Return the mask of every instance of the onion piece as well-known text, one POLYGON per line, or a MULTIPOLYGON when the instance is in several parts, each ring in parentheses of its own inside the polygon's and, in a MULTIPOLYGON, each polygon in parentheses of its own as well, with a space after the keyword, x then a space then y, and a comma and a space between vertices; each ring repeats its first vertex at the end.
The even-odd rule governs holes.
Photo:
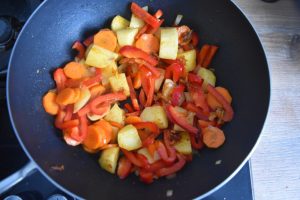
POLYGON ((183 15, 178 14, 176 17, 175 22, 174 20, 174 25, 177 26, 179 25, 183 17, 183 15))

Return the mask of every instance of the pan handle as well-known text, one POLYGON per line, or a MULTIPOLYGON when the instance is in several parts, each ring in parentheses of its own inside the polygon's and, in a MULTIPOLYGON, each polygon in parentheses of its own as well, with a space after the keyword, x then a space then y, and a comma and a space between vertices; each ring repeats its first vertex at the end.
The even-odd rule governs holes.
POLYGON ((19 170, 14 173, 6 178, 0 181, 0 194, 1 194, 8 190, 15 185, 31 174, 36 170, 36 164, 31 161, 29 161, 26 165, 19 170))

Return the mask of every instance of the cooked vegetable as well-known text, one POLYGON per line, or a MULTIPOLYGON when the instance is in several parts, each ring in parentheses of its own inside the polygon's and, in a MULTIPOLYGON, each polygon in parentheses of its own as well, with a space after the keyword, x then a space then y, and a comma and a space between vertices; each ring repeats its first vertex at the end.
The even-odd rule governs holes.
POLYGON ((111 28, 114 32, 115 31, 127 28, 129 25, 129 21, 121 16, 119 15, 118 15, 114 17, 111 24, 111 28))
POLYGON ((120 147, 129 151, 135 150, 140 148, 142 145, 142 143, 137 130, 133 125, 127 125, 121 129, 118 133, 118 143, 120 147))
POLYGON ((115 173, 116 168, 118 160, 119 152, 119 147, 113 147, 111 148, 110 148, 103 150, 100 157, 98 161, 101 167, 107 171, 113 174, 115 173))
POLYGON ((99 68, 104 68, 113 64, 114 61, 118 58, 118 54, 115 53, 99 46, 95 44, 93 44, 87 49, 86 53, 86 57, 85 64, 87 64, 87 65, 99 68))
POLYGON ((104 118, 106 121, 110 121, 119 123, 123 125, 124 125, 125 115, 125 111, 119 107, 117 103, 115 103, 113 107, 112 107, 110 111, 104 118))
POLYGON ((160 31, 161 35, 160 36, 160 45, 159 56, 160 58, 169 59, 176 59, 178 50, 178 34, 176 28, 161 28, 160 31))
POLYGON ((221 129, 222 125, 232 120, 234 113, 231 103, 232 99, 228 89, 223 87, 215 87, 216 77, 209 67, 218 49, 215 45, 204 44, 198 52, 199 36, 191 27, 184 25, 178 26, 182 16, 178 15, 175 23, 176 27, 161 27, 164 21, 163 16, 163 11, 159 9, 154 13, 150 13, 135 3, 131 3, 132 18, 130 22, 119 15, 115 16, 111 23, 111 29, 103 29, 81 42, 77 40, 72 47, 77 53, 76 57, 62 68, 58 68, 54 71, 53 78, 55 82, 56 88, 47 92, 43 98, 43 104, 45 111, 51 115, 55 115, 54 126, 62 132, 64 141, 69 145, 74 146, 81 145, 86 152, 95 154, 100 153, 99 164, 105 170, 114 174, 116 170, 120 179, 124 179, 131 173, 138 174, 140 180, 148 184, 163 176, 173 175, 184 167, 185 163, 193 161, 193 151, 199 151, 204 147, 217 148, 224 144, 225 135, 221 129), (123 153, 119 160, 119 150, 123 153))
POLYGON ((143 121, 147 121, 155 123, 160 129, 163 129, 168 127, 168 121, 166 113, 162 106, 153 106, 151 107, 146 107, 143 111, 140 116, 143 121))

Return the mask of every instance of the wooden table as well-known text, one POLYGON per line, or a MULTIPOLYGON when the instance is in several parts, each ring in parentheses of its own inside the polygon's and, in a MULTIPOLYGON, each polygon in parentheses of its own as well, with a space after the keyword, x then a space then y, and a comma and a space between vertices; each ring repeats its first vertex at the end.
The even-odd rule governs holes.
POLYGON ((251 159, 253 180, 254 194, 256 200, 273 200, 277 199, 284 200, 300 199, 300 0, 280 0, 275 3, 266 3, 260 0, 232 0, 238 5, 248 18, 258 33, 265 49, 269 64, 271 79, 271 101, 270 110, 262 134, 261 140, 251 159))

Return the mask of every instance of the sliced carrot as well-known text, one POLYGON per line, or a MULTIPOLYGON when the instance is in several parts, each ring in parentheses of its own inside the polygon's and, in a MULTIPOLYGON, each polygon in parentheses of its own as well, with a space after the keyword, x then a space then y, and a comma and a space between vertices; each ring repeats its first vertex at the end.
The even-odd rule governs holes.
POLYGON ((81 93, 81 92, 80 88, 74 88, 75 95, 73 101, 70 103, 75 103, 79 100, 81 93))
POLYGON ((103 120, 99 120, 99 121, 93 124, 98 125, 102 127, 107 133, 107 134, 112 135, 113 130, 112 129, 112 125, 108 122, 106 120, 102 119, 103 120))
POLYGON ((136 41, 135 45, 138 49, 139 48, 148 53, 157 53, 159 49, 159 40, 152 34, 142 34, 138 40, 136 41))
POLYGON ((128 124, 132 124, 140 122, 142 122, 141 118, 137 116, 129 116, 125 119, 125 123, 128 124))
POLYGON ((111 134, 107 133, 100 125, 90 125, 89 127, 88 125, 87 135, 83 142, 84 145, 89 149, 96 149, 101 147, 110 142, 111 138, 111 134))
POLYGON ((108 122, 111 124, 111 125, 120 129, 124 127, 123 125, 117 122, 111 121, 108 122))
POLYGON ((62 90, 58 93, 58 94, 56 98, 56 103, 58 103, 60 105, 65 106, 72 103, 73 102, 75 97, 76 97, 75 94, 76 96, 74 89, 70 88, 66 88, 62 90))
POLYGON ((224 132, 220 129, 216 127, 210 126, 204 129, 203 130, 203 141, 206 146, 210 148, 217 148, 221 146, 224 142, 225 141, 225 137, 224 132))
POLYGON ((108 29, 101 29, 96 35, 95 33, 94 39, 94 43, 99 46, 108 50, 113 51, 116 49, 117 45, 117 39, 113 31, 112 31, 108 29))
POLYGON ((87 147, 84 145, 82 145, 83 149, 87 152, 93 154, 99 152, 99 149, 91 149, 87 147))
POLYGON ((95 97, 100 95, 104 93, 106 89, 103 85, 99 84, 94 86, 93 86, 89 89, 91 94, 91 99, 95 98, 95 97))
POLYGON ((77 119, 72 120, 66 121, 62 123, 61 128, 64 129, 75 127, 79 125, 79 120, 77 119))
POLYGON ((119 146, 116 144, 107 144, 99 148, 99 150, 102 150, 115 147, 119 146))
POLYGON ((43 101, 43 106, 46 112, 50 114, 51 115, 56 115, 58 113, 59 107, 57 103, 56 102, 56 98, 57 96, 55 92, 54 91, 50 91, 46 94, 45 94, 42 101, 43 101))
MULTIPOLYGON (((219 107, 222 107, 222 105, 218 102, 214 96, 209 93, 208 92, 207 98, 207 102, 210 108, 214 110, 219 107)), ((216 87, 215 89, 222 95, 229 104, 231 104, 232 100, 232 98, 229 92, 226 88, 220 87, 216 87)))
POLYGON ((83 65, 79 63, 75 62, 70 62, 67 64, 66 65, 63 70, 64 70, 65 75, 69 78, 74 79, 78 79, 83 78, 86 73, 86 67, 83 65))

